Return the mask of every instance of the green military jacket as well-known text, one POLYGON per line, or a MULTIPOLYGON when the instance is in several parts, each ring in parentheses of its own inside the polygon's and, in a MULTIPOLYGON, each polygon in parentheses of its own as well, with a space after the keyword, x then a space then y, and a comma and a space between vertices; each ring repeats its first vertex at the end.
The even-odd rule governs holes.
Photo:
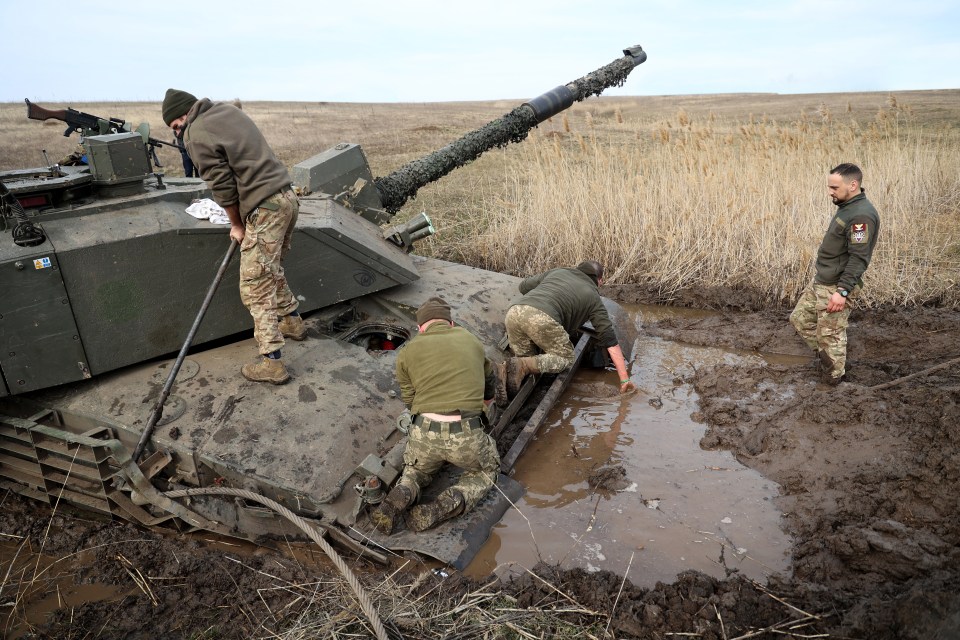
POLYGON ((576 268, 558 268, 523 280, 518 288, 524 296, 514 304, 531 306, 544 312, 559 323, 571 337, 575 336, 588 319, 597 333, 597 340, 602 347, 607 348, 617 345, 618 340, 608 313, 603 304, 597 285, 591 277, 576 268))
POLYGON ((211 190, 215 201, 222 207, 238 204, 242 221, 264 201, 290 185, 291 179, 286 167, 280 162, 253 121, 242 111, 229 103, 215 103, 205 98, 198 101, 187 114, 187 124, 183 138, 188 153, 211 190))
POLYGON ((485 399, 489 400, 494 397, 495 381, 492 364, 485 356, 483 346, 478 338, 462 327, 451 326, 443 321, 428 326, 426 331, 409 340, 397 353, 396 376, 401 389, 402 400, 412 413, 417 414, 426 412, 448 414, 460 411, 465 418, 482 414, 485 399))
POLYGON ((879 214, 863 192, 840 204, 820 246, 817 256, 815 282, 825 285, 836 285, 849 291, 862 282, 861 277, 869 265, 880 230, 879 214))

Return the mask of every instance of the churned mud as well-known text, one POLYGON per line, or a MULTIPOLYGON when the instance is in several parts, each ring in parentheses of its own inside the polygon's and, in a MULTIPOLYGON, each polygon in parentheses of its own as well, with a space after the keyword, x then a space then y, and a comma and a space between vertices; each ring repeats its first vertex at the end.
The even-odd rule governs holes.
MULTIPOLYGON (((708 427, 700 446, 732 452, 740 462, 779 484, 785 527, 794 540, 790 571, 760 584, 732 568, 721 578, 690 571, 650 588, 634 586, 622 573, 539 566, 536 571, 503 581, 502 590, 517 599, 517 607, 558 605, 577 611, 612 612, 609 633, 618 638, 670 638, 815 637, 941 639, 960 637, 960 366, 951 366, 880 390, 872 388, 960 356, 960 312, 944 309, 872 309, 851 314, 848 377, 837 388, 821 384, 805 347, 787 322, 788 308, 752 312, 750 296, 711 295, 701 292, 699 305, 724 311, 648 320, 643 331, 659 338, 762 356, 679 370, 677 384, 692 386, 700 400, 694 417, 708 427)), ((122 523, 94 520, 7 495, 0 512, 5 577, 1 599, 5 636, 43 638, 266 637, 292 623, 309 598, 297 598, 302 585, 335 577, 334 569, 271 552, 230 553, 195 536, 161 535, 122 523), (117 591, 74 604, 58 598, 62 569, 69 564, 72 583, 114 586, 117 591), (26 622, 24 615, 43 593, 52 612, 26 622), (34 554, 29 568, 17 556, 42 551, 43 563, 34 554), (149 590, 139 587, 135 575, 149 576, 149 590), (77 553, 83 562, 67 561, 77 553)), ((443 579, 445 593, 472 588, 468 579, 435 576, 422 586, 425 593, 443 579)), ((589 479, 601 487, 622 481, 621 469, 612 464, 589 479)), ((647 291, 622 288, 608 294, 628 302, 654 302, 647 291)))
POLYGON ((721 365, 689 373, 689 379, 700 396, 700 419, 709 426, 700 446, 732 450, 740 461, 781 485, 781 504, 794 537, 792 589, 798 598, 792 604, 829 607, 833 617, 820 627, 835 634, 861 638, 960 638, 960 364, 883 389, 871 388, 960 357, 960 314, 952 310, 920 308, 855 311, 850 318, 847 381, 834 388, 819 383, 807 350, 788 324, 789 308, 752 313, 727 312, 690 319, 670 319, 647 326, 648 331, 665 338, 697 344, 801 356, 798 363, 740 367, 721 365))

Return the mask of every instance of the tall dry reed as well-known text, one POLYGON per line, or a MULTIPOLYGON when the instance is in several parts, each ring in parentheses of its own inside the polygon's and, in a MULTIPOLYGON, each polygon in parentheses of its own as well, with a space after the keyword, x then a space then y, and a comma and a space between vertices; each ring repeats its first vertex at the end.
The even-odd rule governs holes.
MULTIPOLYGON (((910 100, 879 94, 823 94, 819 96, 778 96, 771 94, 590 99, 537 128, 526 142, 489 152, 471 164, 422 189, 398 219, 426 210, 440 232, 417 246, 420 252, 523 276, 592 256, 608 264, 608 282, 656 286, 666 299, 679 290, 700 287, 748 288, 768 302, 791 303, 812 276, 812 261, 834 209, 826 193, 826 171, 840 162, 853 161, 864 167, 866 192, 881 213, 882 231, 863 297, 865 303, 960 305, 957 283, 960 258, 960 132, 957 128, 956 92, 904 92, 910 100)), ((341 141, 361 143, 375 175, 382 175, 449 142, 517 106, 511 101, 430 104, 246 103, 242 107, 255 120, 282 161, 290 166, 341 141)), ((0 103, 0 169, 43 165, 42 148, 53 162, 73 149, 78 137, 63 138, 62 123, 28 121, 23 103, 0 103)), ((91 103, 71 105, 83 111, 152 123, 155 138, 171 139, 160 118, 160 103, 91 103)), ((165 147, 158 150, 168 175, 182 175, 178 151, 165 147)), ((42 103, 50 109, 66 105, 42 103)))
POLYGON ((960 300, 956 285, 960 266, 960 227, 957 216, 960 187, 960 146, 955 136, 930 133, 912 121, 908 110, 893 101, 870 120, 860 121, 832 113, 825 106, 787 122, 751 116, 743 120, 691 116, 681 109, 674 117, 653 122, 625 120, 620 113, 601 126, 596 117, 587 119, 582 130, 541 132, 501 158, 506 193, 483 203, 484 219, 476 221, 478 233, 458 248, 466 261, 491 269, 525 275, 593 256, 608 265, 608 282, 653 284, 666 294, 694 287, 751 288, 771 302, 793 301, 812 277, 815 252, 835 210, 825 190, 828 170, 841 162, 855 162, 864 169, 864 188, 881 215, 881 236, 865 281, 864 303, 914 304, 936 302, 956 305, 960 300))

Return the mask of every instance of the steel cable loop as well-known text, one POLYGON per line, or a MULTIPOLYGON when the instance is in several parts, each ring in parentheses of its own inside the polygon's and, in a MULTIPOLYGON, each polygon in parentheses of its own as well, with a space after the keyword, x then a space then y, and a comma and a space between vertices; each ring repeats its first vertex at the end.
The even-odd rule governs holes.
POLYGON ((355 575, 329 543, 321 537, 314 527, 305 520, 282 505, 271 499, 247 490, 225 487, 207 487, 172 491, 162 494, 169 498, 176 498, 200 495, 224 495, 235 496, 258 502, 272 509, 292 522, 318 544, 345 577, 358 598, 362 609, 367 616, 374 629, 378 640, 390 640, 385 628, 370 598, 355 575))

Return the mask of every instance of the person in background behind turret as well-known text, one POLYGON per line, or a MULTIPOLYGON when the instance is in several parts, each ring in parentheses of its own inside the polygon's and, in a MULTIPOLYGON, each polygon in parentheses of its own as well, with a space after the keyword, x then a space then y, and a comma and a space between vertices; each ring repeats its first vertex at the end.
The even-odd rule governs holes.
POLYGON ((240 296, 254 320, 254 332, 261 357, 256 364, 244 364, 240 372, 247 380, 280 384, 291 377, 280 357, 285 337, 302 341, 306 335, 306 328, 297 311, 298 302, 287 284, 282 262, 290 247, 292 235, 299 211, 299 202, 291 187, 291 178, 286 168, 278 159, 252 120, 233 104, 199 99, 186 91, 167 89, 162 107, 163 120, 184 143, 186 150, 211 190, 215 201, 226 211, 231 223, 230 237, 240 244, 240 296))
POLYGON ((188 178, 200 177, 199 171, 187 152, 186 148, 181 136, 175 134, 175 138, 174 141, 180 151, 182 163, 184 171, 184 176, 188 178))
POLYGON ((848 318, 854 301, 862 289, 862 276, 870 263, 880 230, 879 216, 874 206, 866 198, 862 185, 862 170, 852 163, 842 163, 828 173, 828 192, 837 209, 818 250, 814 280, 805 289, 789 319, 804 340, 817 354, 824 383, 839 385, 845 374, 848 318))

